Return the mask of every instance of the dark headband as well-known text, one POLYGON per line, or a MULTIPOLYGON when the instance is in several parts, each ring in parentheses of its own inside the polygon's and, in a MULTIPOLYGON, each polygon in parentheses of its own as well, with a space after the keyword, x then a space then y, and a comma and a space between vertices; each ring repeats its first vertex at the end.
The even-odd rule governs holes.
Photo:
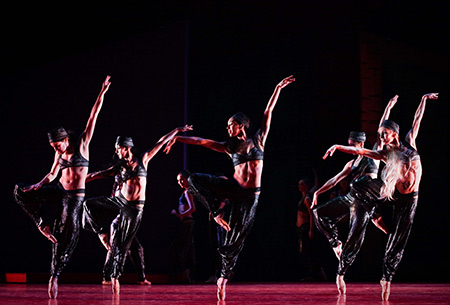
POLYGON ((115 144, 124 147, 132 147, 134 146, 133 139, 130 137, 128 137, 118 136, 115 144))
POLYGON ((393 131, 399 134, 399 128, 400 128, 398 124, 393 121, 389 120, 385 120, 381 125, 381 127, 384 127, 393 131))
POLYGON ((247 130, 250 126, 250 121, 249 117, 242 113, 243 112, 239 112, 235 114, 231 117, 231 118, 240 124, 244 124, 245 128, 247 128, 247 130))
POLYGON ((59 128, 54 129, 47 133, 49 141, 50 142, 58 142, 63 140, 67 137, 69 136, 69 135, 66 130, 62 127, 57 127, 59 128))
POLYGON ((360 142, 365 142, 366 140, 366 136, 365 132, 355 131, 351 131, 348 139, 353 141, 360 142))

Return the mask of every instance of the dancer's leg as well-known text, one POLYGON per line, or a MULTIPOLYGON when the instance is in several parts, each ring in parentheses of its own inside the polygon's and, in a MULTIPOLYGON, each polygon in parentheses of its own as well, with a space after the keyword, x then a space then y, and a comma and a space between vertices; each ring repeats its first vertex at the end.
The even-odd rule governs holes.
POLYGON ((63 201, 63 209, 60 217, 55 227, 54 234, 58 242, 53 244, 52 251, 51 276, 49 287, 49 294, 50 298, 56 298, 57 292, 57 280, 63 268, 64 268, 71 257, 78 241, 80 229, 80 220, 82 205, 85 196, 80 196, 67 194, 63 201))
POLYGON ((47 185, 38 190, 24 192, 22 189, 28 185, 20 183, 15 186, 14 195, 15 200, 30 217, 36 225, 41 234, 54 243, 58 242, 52 232, 52 228, 55 220, 59 218, 61 208, 61 204, 64 194, 64 193, 59 187, 47 185))
POLYGON ((381 281, 382 289, 382 300, 388 300, 390 292, 390 284, 402 258, 412 227, 418 200, 418 193, 413 193, 404 195, 397 192, 395 194, 396 200, 394 203, 394 209, 393 218, 394 230, 390 233, 385 252, 385 256, 383 262, 383 276, 381 281))
POLYGON ((338 273, 336 282, 339 294, 346 294, 346 289, 344 277, 347 270, 353 263, 355 259, 361 248, 364 239, 367 226, 370 220, 370 216, 366 209, 355 200, 354 204, 350 208, 350 220, 349 224, 350 228, 349 232, 348 237, 342 248, 342 253, 339 262, 338 273))
POLYGON ((353 203, 353 198, 348 195, 344 196, 337 197, 313 209, 314 220, 317 228, 328 240, 337 258, 340 259, 341 254, 342 250, 342 243, 339 239, 338 229, 337 224, 345 217, 349 214, 349 205, 353 203))
POLYGON ((122 208, 121 213, 117 219, 117 228, 111 235, 111 250, 108 251, 107 260, 108 265, 107 268, 111 271, 110 275, 113 287, 113 294, 119 294, 120 290, 119 278, 122 272, 130 245, 134 238, 139 227, 142 217, 142 210, 132 205, 130 205, 122 208))

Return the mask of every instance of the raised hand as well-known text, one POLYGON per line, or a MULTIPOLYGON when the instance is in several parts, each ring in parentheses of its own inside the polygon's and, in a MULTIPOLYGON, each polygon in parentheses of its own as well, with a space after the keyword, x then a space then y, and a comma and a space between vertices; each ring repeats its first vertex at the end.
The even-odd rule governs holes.
POLYGON ((108 75, 102 85, 102 91, 104 91, 108 90, 111 83, 109 80, 110 80, 110 76, 108 75))
POLYGON ((182 127, 178 127, 177 130, 179 132, 184 132, 193 130, 193 125, 187 125, 186 123, 186 125, 182 127))
POLYGON ((434 100, 438 99, 438 94, 440 93, 427 93, 429 94, 425 94, 424 97, 428 99, 432 99, 434 100))
POLYGON ((289 84, 295 81, 295 79, 292 74, 291 76, 289 76, 283 79, 277 86, 278 87, 281 89, 285 87, 289 84))
POLYGON ((392 98, 391 98, 389 102, 387 107, 391 108, 395 107, 394 106, 397 102, 399 96, 397 95, 396 95, 392 98))

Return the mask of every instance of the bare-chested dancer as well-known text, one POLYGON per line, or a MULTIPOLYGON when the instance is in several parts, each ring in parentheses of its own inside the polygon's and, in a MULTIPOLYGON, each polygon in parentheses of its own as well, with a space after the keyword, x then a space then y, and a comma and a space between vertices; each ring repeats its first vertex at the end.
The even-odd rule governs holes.
POLYGON ((142 218, 143 210, 146 198, 147 174, 148 163, 168 141, 172 140, 178 132, 184 132, 192 129, 192 126, 186 126, 177 128, 165 135, 150 149, 145 152, 140 156, 136 156, 132 150, 134 144, 131 137, 118 136, 115 146, 115 152, 121 163, 117 166, 113 166, 105 170, 94 173, 90 176, 90 180, 113 176, 120 174, 121 186, 119 195, 110 197, 104 196, 86 200, 84 205, 83 222, 91 227, 93 231, 98 233, 108 250, 104 270, 108 270, 112 285, 112 291, 115 295, 120 293, 120 287, 119 278, 122 272, 129 248, 134 239, 142 218), (105 240, 108 234, 109 228, 102 227, 102 220, 96 217, 99 209, 116 209, 118 216, 112 221, 111 228, 111 233, 109 237, 109 241, 105 240))
POLYGON ((229 155, 233 161, 234 171, 233 179, 226 179, 221 177, 204 174, 192 173, 189 179, 190 188, 204 205, 209 209, 216 221, 228 231, 226 236, 224 245, 218 249, 222 257, 222 268, 221 275, 217 282, 218 290, 217 294, 219 301, 225 300, 225 292, 227 282, 231 276, 239 254, 243 247, 245 239, 250 231, 253 223, 260 192, 263 163, 264 148, 269 131, 272 117, 272 113, 282 89, 295 80, 291 75, 281 81, 276 87, 265 109, 260 129, 256 133, 252 139, 246 134, 250 124, 249 118, 241 112, 237 113, 228 120, 227 129, 230 139, 227 143, 196 137, 177 136, 166 148, 166 152, 170 151, 170 147, 177 141, 182 143, 198 145, 229 155), (223 219, 223 211, 218 204, 226 200, 230 200, 231 208, 230 217, 228 223, 223 219))
MULTIPOLYGON (((111 197, 99 197, 105 200, 95 200, 93 203, 92 199, 88 199, 89 210, 85 208, 83 209, 82 224, 83 229, 97 233, 98 236, 101 242, 108 252, 111 248, 109 243, 111 231, 111 224, 118 215, 119 213, 119 207, 114 204, 109 204, 115 202, 114 197, 120 197, 121 191, 123 184, 122 177, 119 171, 121 164, 119 159, 119 163, 115 164, 116 173, 114 177, 115 181, 112 188, 111 197)), ((138 279, 138 283, 141 285, 151 285, 151 282, 146 279, 146 274, 144 253, 144 249, 136 235, 131 242, 128 255, 137 273, 138 279)), ((112 174, 107 170, 87 174, 86 183, 95 180, 103 178, 112 174)), ((111 285, 110 272, 106 263, 103 269, 103 276, 102 285, 111 285)), ((83 206, 86 207, 86 201, 83 206)))
MULTIPOLYGON (((370 219, 372 219, 373 223, 384 232, 387 233, 381 215, 376 213, 377 205, 379 199, 382 182, 378 177, 378 170, 379 162, 363 156, 359 156, 354 159, 349 161, 339 173, 329 180, 313 194, 313 206, 317 206, 318 195, 330 189, 345 178, 350 182, 349 192, 344 195, 336 197, 323 204, 318 205, 314 210, 315 221, 318 229, 328 240, 339 261, 336 282, 339 294, 346 294, 346 285, 344 280, 344 276, 348 268, 351 266, 360 250, 364 240, 366 229, 370 219), (346 240, 344 244, 338 239, 338 228, 337 223, 349 215, 349 225, 350 229, 346 240)), ((359 148, 364 148, 366 137, 365 132, 351 132, 348 139, 348 145, 359 148)), ((389 102, 380 121, 379 126, 389 118, 391 110, 397 101, 398 96, 396 94, 389 102)), ((374 149, 382 149, 381 139, 378 135, 374 149)))
POLYGON ((406 136, 405 141, 399 140, 399 125, 390 120, 385 120, 379 129, 380 137, 385 148, 381 150, 371 150, 362 148, 338 145, 334 145, 328 149, 324 157, 331 156, 337 150, 347 153, 360 155, 385 162, 386 164, 382 172, 382 179, 384 184, 381 190, 381 196, 391 201, 394 209, 392 222, 394 227, 393 231, 389 233, 389 237, 385 251, 383 263, 383 276, 380 282, 382 289, 382 300, 389 300, 391 281, 395 273, 402 258, 407 241, 410 234, 418 200, 418 196, 419 186, 422 174, 422 166, 419 154, 416 149, 416 140, 426 104, 427 99, 438 99, 438 93, 431 93, 423 96, 420 104, 415 114, 414 120, 411 129, 406 136))
POLYGON ((16 200, 33 220, 41 233, 53 243, 51 269, 51 275, 48 288, 49 298, 56 298, 58 291, 58 277, 70 258, 77 243, 79 237, 81 210, 85 195, 85 180, 88 172, 89 158, 89 147, 94 131, 98 115, 102 107, 104 96, 110 85, 109 77, 108 75, 102 85, 101 91, 94 105, 84 131, 78 139, 61 127, 49 132, 48 136, 50 144, 55 151, 54 161, 50 171, 40 182, 32 185, 18 184, 15 188, 15 196, 16 200), (61 173, 58 185, 48 185, 61 173))

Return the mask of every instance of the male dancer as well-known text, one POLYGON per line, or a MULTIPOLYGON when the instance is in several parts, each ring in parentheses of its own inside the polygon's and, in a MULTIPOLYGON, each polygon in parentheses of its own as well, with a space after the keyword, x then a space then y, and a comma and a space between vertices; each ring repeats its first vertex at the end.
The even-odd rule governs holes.
POLYGON ((239 254, 242 250, 245 239, 248 235, 253 223, 260 193, 261 179, 263 166, 264 148, 270 128, 272 113, 282 89, 295 80, 291 75, 281 81, 276 87, 265 109, 260 129, 256 133, 253 138, 248 138, 247 131, 250 125, 249 117, 240 112, 235 114, 228 120, 227 129, 230 139, 226 142, 218 142, 213 140, 194 137, 177 136, 167 146, 165 151, 169 152, 171 147, 176 141, 188 144, 199 145, 229 155, 232 159, 234 167, 234 179, 226 179, 221 177, 204 174, 192 173, 189 179, 191 190, 213 215, 216 221, 228 231, 226 236, 224 245, 218 249, 222 257, 222 268, 221 275, 217 282, 218 289, 217 294, 219 301, 225 300, 225 291, 227 282, 231 276, 239 254), (231 210, 228 224, 223 218, 223 210, 217 205, 227 199, 231 200, 231 210))
POLYGON ((122 161, 119 167, 114 166, 93 175, 96 179, 109 176, 113 176, 119 173, 122 185, 120 193, 118 196, 107 197, 105 196, 88 199, 84 204, 84 223, 89 225, 96 232, 103 235, 107 234, 109 228, 102 227, 102 220, 95 216, 100 214, 98 209, 116 209, 118 215, 113 221, 111 225, 110 241, 103 240, 109 248, 104 269, 109 270, 112 286, 112 290, 114 294, 120 294, 120 288, 119 278, 122 272, 127 255, 127 253, 139 227, 142 217, 146 194, 147 174, 148 163, 167 142, 173 139, 177 133, 192 130, 192 126, 186 126, 175 129, 161 138, 152 149, 149 149, 140 156, 134 155, 132 151, 134 144, 131 137, 118 137, 115 145, 117 157, 122 161))
MULTIPOLYGON (((318 195, 332 188, 338 183, 345 178, 350 181, 350 190, 346 195, 337 197, 321 205, 314 209, 315 222, 317 227, 328 239, 339 261, 338 273, 336 278, 336 282, 339 294, 346 294, 346 288, 344 275, 349 267, 354 261, 361 248, 364 239, 367 226, 371 218, 376 226, 386 233, 387 231, 382 220, 381 216, 375 214, 376 203, 378 199, 382 181, 377 179, 378 173, 378 162, 366 157, 360 156, 348 162, 344 167, 342 171, 328 181, 314 193, 312 206, 317 206, 318 195), (338 238, 338 233, 337 226, 338 222, 350 214, 349 233, 344 246, 338 238)), ((353 147, 360 148, 364 148, 366 137, 365 132, 351 132, 348 139, 348 144, 353 147)), ((389 102, 380 121, 380 125, 384 121, 389 117, 390 111, 397 101, 398 96, 396 95, 389 102)), ((379 138, 374 148, 381 148, 381 142, 379 138)))
POLYGON ((88 172, 89 158, 89 145, 93 135, 98 115, 102 107, 105 93, 109 90, 110 83, 108 75, 102 85, 101 90, 93 107, 85 129, 78 139, 61 127, 49 132, 48 136, 50 144, 55 151, 54 161, 50 171, 40 182, 28 186, 22 183, 15 186, 14 194, 17 202, 33 220, 41 233, 53 243, 52 250, 51 275, 48 288, 49 298, 56 298, 58 293, 58 278, 61 272, 71 257, 79 237, 81 209, 85 194, 85 180, 88 172), (58 186, 48 185, 61 173, 58 186))
MULTIPOLYGON (((82 228, 98 234, 99 239, 108 252, 111 248, 109 243, 110 237, 110 227, 113 221, 119 215, 118 207, 114 205, 102 205, 95 207, 96 203, 94 202, 90 202, 91 209, 89 210, 90 214, 86 214, 87 210, 83 208, 82 224, 82 228), (94 221, 89 222, 89 219, 95 219, 95 220, 99 226, 93 227, 94 221)), ((151 282, 146 279, 144 253, 143 248, 136 235, 131 242, 128 254, 137 272, 138 278, 138 283, 142 285, 151 285, 151 282)), ((117 163, 115 169, 111 172, 116 172, 111 197, 120 197, 120 194, 123 182, 119 173, 120 167, 120 163, 117 163)), ((102 171, 93 173, 89 173, 86 179, 86 183, 95 180, 103 178, 109 174, 102 171)), ((102 285, 111 285, 110 270, 106 269, 106 263, 103 269, 103 278, 102 285)))
POLYGON ((390 284, 395 273, 402 258, 407 241, 410 234, 417 204, 419 187, 422 174, 422 167, 420 157, 416 149, 416 140, 426 104, 427 99, 438 99, 438 93, 430 93, 424 95, 414 117, 412 128, 406 136, 405 141, 399 140, 399 125, 391 120, 387 120, 383 121, 379 130, 382 143, 386 147, 382 150, 372 150, 350 146, 334 145, 328 149, 324 157, 331 156, 337 150, 346 153, 369 157, 375 160, 381 160, 386 163, 382 173, 382 179, 384 184, 381 190, 381 196, 390 200, 394 208, 392 221, 394 228, 393 232, 390 231, 383 262, 383 276, 380 282, 382 289, 382 300, 388 300, 390 293, 390 284))

